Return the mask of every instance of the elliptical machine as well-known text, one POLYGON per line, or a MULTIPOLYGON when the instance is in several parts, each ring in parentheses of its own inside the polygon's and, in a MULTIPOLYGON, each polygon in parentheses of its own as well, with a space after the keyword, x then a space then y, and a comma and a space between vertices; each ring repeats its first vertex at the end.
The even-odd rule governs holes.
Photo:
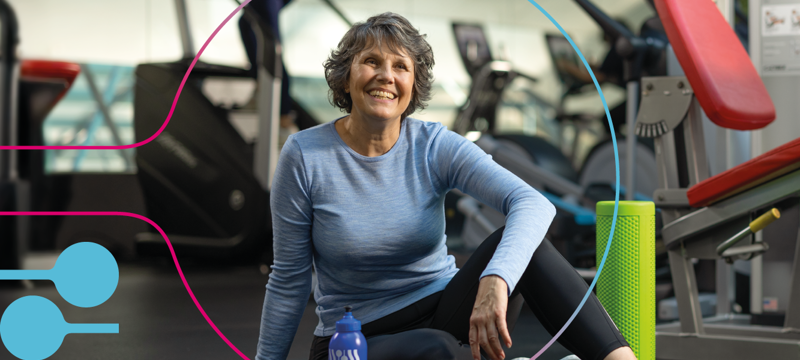
MULTIPOLYGON (((514 80, 521 77, 535 83, 536 79, 514 70, 510 62, 492 59, 483 29, 479 25, 465 24, 454 24, 453 28, 464 65, 473 79, 468 100, 460 109, 453 126, 453 130, 471 139, 498 162, 537 189, 554 204, 559 211, 548 236, 571 263, 579 267, 590 267, 594 265, 594 230, 595 216, 590 204, 605 198, 596 199, 594 187, 579 185, 579 174, 561 150, 546 138, 526 133, 504 133, 499 127, 497 114, 502 101, 502 94, 514 80)), ((468 197, 464 197, 456 201, 451 200, 466 217, 461 237, 468 248, 476 247, 482 239, 503 224, 504 216, 468 197)), ((556 109, 553 105, 529 92, 530 100, 546 108, 556 109)), ((610 191, 604 191, 599 196, 607 195, 610 191)))
MULTIPOLYGON (((626 127, 624 146, 619 147, 621 185, 628 189, 642 190, 648 199, 657 186, 657 177, 655 165, 655 154, 652 146, 644 146, 635 133, 634 125, 639 102, 639 83, 642 76, 662 76, 666 74, 666 49, 668 41, 660 20, 657 16, 649 19, 643 24, 639 36, 634 35, 630 30, 610 17, 588 0, 575 0, 611 38, 614 49, 623 59, 623 79, 626 84, 627 96, 626 117, 625 121, 626 127)), ((595 183, 606 183, 615 178, 613 167, 614 157, 612 144, 607 141, 596 146, 590 153, 581 171, 580 184, 585 187, 595 183)), ((636 200, 636 191, 624 191, 625 200, 636 200)))
MULTIPOLYGON (((143 191, 148 216, 163 228, 174 245, 185 253, 218 259, 261 256, 262 263, 270 264, 272 259, 269 189, 278 157, 278 138, 280 91, 282 78, 281 45, 267 23, 248 7, 244 7, 243 15, 252 27, 258 39, 257 134, 253 142, 248 142, 229 120, 232 111, 214 105, 203 93, 202 84, 208 77, 249 78, 249 72, 243 69, 197 62, 184 88, 168 126, 155 140, 137 149, 138 178, 143 191)), ((136 68, 134 116, 136 142, 147 139, 161 127, 179 84, 194 57, 184 0, 176 0, 184 50, 184 59, 170 63, 142 64, 136 68)), ((164 241, 157 232, 137 234, 138 249, 146 254, 154 245, 161 254, 164 241)), ((294 101, 298 126, 301 130, 316 125, 316 121, 294 101)))

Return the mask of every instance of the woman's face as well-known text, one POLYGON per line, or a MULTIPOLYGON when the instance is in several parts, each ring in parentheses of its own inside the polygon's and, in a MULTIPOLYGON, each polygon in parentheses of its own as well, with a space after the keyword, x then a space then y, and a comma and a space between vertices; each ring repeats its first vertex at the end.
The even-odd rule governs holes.
POLYGON ((351 96, 353 104, 351 115, 364 119, 381 120, 394 120, 399 118, 409 105, 413 93, 414 77, 414 65, 412 59, 402 50, 399 54, 393 53, 384 41, 381 47, 371 46, 355 56, 350 71, 350 76, 346 90, 351 96))

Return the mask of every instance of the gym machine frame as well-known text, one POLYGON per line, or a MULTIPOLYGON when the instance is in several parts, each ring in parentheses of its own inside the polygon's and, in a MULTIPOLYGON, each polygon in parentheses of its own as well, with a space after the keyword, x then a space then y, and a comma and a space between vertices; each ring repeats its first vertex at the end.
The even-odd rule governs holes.
MULTIPOLYGON (((464 135, 472 131, 485 132, 474 142, 499 164, 512 172, 534 188, 538 189, 560 210, 573 215, 577 225, 595 225, 595 215, 592 204, 597 201, 587 197, 587 188, 561 174, 545 169, 534 162, 527 150, 510 139, 496 138, 490 135, 495 128, 497 108, 500 102, 499 93, 517 77, 523 77, 535 82, 535 78, 515 71, 509 62, 492 58, 485 36, 479 25, 454 23, 453 28, 464 65, 473 79, 470 90, 469 101, 460 109, 453 126, 455 132, 464 135), (478 126, 477 119, 486 119, 485 127, 478 126), (578 200, 577 204, 566 199, 578 200)), ((638 87, 638 80, 642 72, 656 68, 664 45, 660 40, 639 38, 604 14, 589 2, 581 0, 577 2, 616 38, 626 40, 636 46, 627 46, 632 49, 626 56, 626 79, 638 87)), ((458 209, 474 224, 466 223, 465 230, 473 230, 477 227, 488 235, 502 225, 503 215, 486 207, 481 208, 476 200, 465 196, 458 201, 458 209)), ((636 156, 633 146, 644 146, 627 141, 629 147, 621 148, 620 158, 628 158, 627 173, 633 175, 634 161, 638 157, 640 167, 645 159, 643 155, 636 156), (621 156, 627 153, 635 156, 621 156)), ((628 104, 635 104, 638 97, 635 90, 628 93, 628 104)), ((582 273, 588 278, 593 277, 595 271, 587 270, 582 273)), ((634 189, 632 177, 625 182, 629 189, 634 189)), ((635 192, 626 190, 626 196, 632 198, 635 192)), ((485 235, 477 234, 473 238, 484 239, 485 235)), ((634 109, 629 109, 628 114, 634 114, 634 109)), ((629 128, 633 129, 631 116, 629 128)))
MULTIPOLYGON (((18 22, 13 8, 4 0, 0 0, 0 62, 0 146, 29 146, 44 145, 42 126, 48 114, 68 91, 81 70, 80 65, 63 61, 19 59, 16 49, 19 43, 18 22)), ((49 202, 55 182, 44 173, 44 155, 42 151, 0 150, 0 211, 40 211, 55 210, 53 202, 49 202)), ((19 269, 23 267, 25 255, 37 243, 37 239, 49 238, 51 225, 50 217, 6 216, 0 218, 0 269, 19 269)))
MULTIPOLYGON (((500 165, 510 170, 533 187, 542 191, 556 207, 574 215, 576 222, 581 225, 594 224, 594 211, 563 200, 558 196, 546 193, 544 189, 577 199, 584 199, 585 190, 581 186, 559 174, 546 170, 532 161, 527 151, 508 139, 497 139, 490 135, 495 129, 497 109, 501 100, 499 94, 505 89, 519 76, 535 83, 537 78, 513 70, 511 62, 493 59, 483 29, 478 25, 454 23, 453 28, 462 60, 472 79, 468 101, 461 107, 453 125, 453 131, 463 135, 473 131, 479 131, 483 133, 475 142, 500 165), (477 119, 485 119, 485 128, 478 128, 477 119)), ((458 209, 473 221, 488 235, 501 226, 503 222, 493 210, 487 210, 490 214, 483 213, 477 201, 465 195, 459 202, 458 209)), ((541 103, 548 103, 532 94, 541 103)), ((480 234, 475 237, 482 239, 486 237, 480 234)))
MULTIPOLYGON (((196 99, 202 96, 196 88, 185 87, 167 130, 158 139, 167 139, 187 148, 191 155, 218 171, 219 164, 226 162, 228 174, 209 180, 198 177, 189 179, 174 175, 170 170, 182 162, 179 158, 164 150, 162 145, 147 144, 137 150, 138 177, 143 188, 148 215, 165 229, 174 245, 190 248, 202 256, 219 257, 236 256, 249 253, 254 249, 261 250, 263 240, 269 233, 269 221, 268 192, 278 159, 279 108, 282 82, 281 45, 270 26, 249 7, 243 7, 242 14, 252 28, 257 41, 257 82, 259 90, 256 94, 258 134, 251 149, 229 124, 221 125, 209 119, 205 124, 218 132, 210 136, 205 133, 187 133, 187 127, 201 127, 199 120, 194 120, 191 126, 185 125, 187 120, 199 114, 190 112, 196 109, 186 107, 193 93, 196 99), (185 208, 193 217, 191 221, 203 221, 211 231, 202 234, 188 232, 185 221, 173 215, 185 208), (203 205, 199 194, 229 200, 216 208, 203 205), (166 192, 176 201, 167 208, 160 201, 166 192), (220 223, 235 218, 243 221, 227 229, 220 223), (213 137, 217 142, 197 147, 192 143, 213 137), (221 190, 218 194, 209 194, 209 182, 221 190), (230 153, 220 150, 225 146, 230 153)), ((180 68, 181 74, 196 55, 191 34, 185 0, 174 0, 183 49, 183 59, 176 63, 156 64, 140 64, 136 71, 137 80, 134 116, 137 141, 149 137, 163 123, 162 112, 153 110, 153 106, 141 106, 147 101, 158 103, 163 110, 169 108, 151 84, 154 72, 173 67, 180 68)), ((189 78, 189 84, 207 76, 250 78, 248 72, 242 69, 203 63, 198 60, 189 78)), ((136 235, 137 244, 146 247, 164 244, 161 235, 154 232, 144 232, 136 235)), ((198 101, 205 106, 204 111, 211 108, 210 103, 203 99, 198 101)))
MULTIPOLYGON (((4 1, 0 1, 0 29, 2 33, 0 40, 0 102, 0 145, 17 145, 17 107, 20 65, 16 56, 19 39, 18 23, 13 9, 4 1)), ((2 150, 0 154, 0 211, 19 211, 27 198, 27 183, 20 179, 19 175, 16 150, 2 150)), ((0 219, 0 265, 4 268, 19 268, 23 247, 21 243, 26 235, 22 229, 26 228, 25 219, 8 218, 0 219)))
MULTIPOLYGON (((671 42, 676 46, 675 52, 669 52, 668 62, 679 60, 688 76, 651 77, 642 79, 642 99, 635 130, 639 136, 654 137, 659 171, 659 189, 654 194, 655 204, 661 208, 664 222, 662 237, 668 253, 680 319, 678 323, 659 325, 656 331, 657 359, 799 359, 800 352, 800 233, 797 240, 791 284, 791 296, 783 328, 751 325, 746 315, 725 315, 703 320, 698 295, 698 289, 692 258, 709 259, 751 257, 767 251, 766 243, 760 242, 736 246, 721 255, 717 247, 752 222, 753 213, 788 197, 800 196, 800 154, 796 151, 799 139, 723 173, 710 178, 703 140, 702 110, 718 125, 731 128, 737 123, 741 130, 765 127, 774 119, 774 109, 762 84, 753 84, 753 80, 760 81, 735 35, 713 3, 675 0, 655 0, 656 6, 671 42), (721 179, 734 180, 737 171, 782 152, 792 157, 787 164, 723 194, 699 202, 693 197, 701 188, 721 179), (762 113, 754 109, 754 119, 731 119, 730 101, 721 97, 732 88, 760 100, 765 96, 770 105, 761 104, 762 113), (721 61, 728 64, 749 64, 749 69, 742 66, 728 70, 737 77, 720 78, 720 73, 709 69, 708 65, 721 61), (699 31, 714 32, 715 36, 697 36, 699 31), (744 58, 730 59, 731 54, 744 58), (694 91, 706 92, 697 96, 694 91)), ((717 295, 727 304, 727 293, 717 295)))
MULTIPOLYGON (((535 82, 535 78, 514 71, 510 63, 492 59, 484 33, 479 26, 454 23, 453 27, 462 59, 468 72, 473 79, 468 102, 460 109, 453 126, 454 131, 463 135, 470 131, 493 132, 497 108, 500 98, 494 94, 499 93, 517 77, 521 76, 535 82), (487 129, 478 129, 476 121, 479 117, 486 120, 487 129)), ((485 132, 475 143, 494 158, 497 163, 509 169, 533 187, 542 190, 548 189, 561 195, 580 200, 584 208, 553 195, 544 193, 558 208, 574 214, 577 224, 593 223, 593 201, 586 199, 586 189, 575 182, 541 167, 528 159, 528 153, 518 145, 505 139, 496 139, 485 132)), ((663 74, 663 54, 666 44, 659 38, 644 38, 636 36, 623 26, 612 19, 587 0, 576 0, 577 5, 581 6, 615 41, 624 58, 625 70, 624 76, 628 86, 628 139, 633 139, 633 123, 638 101, 638 84, 642 74, 663 74)), ((647 161, 642 155, 638 155, 636 140, 624 142, 626 147, 620 149, 620 158, 625 160, 626 177, 620 182, 626 186, 625 198, 632 201, 635 196, 635 169, 647 161)), ((484 219, 478 219, 479 214, 474 211, 477 207, 473 200, 464 198, 474 203, 462 207, 468 217, 475 218, 480 223, 489 223, 484 219)))

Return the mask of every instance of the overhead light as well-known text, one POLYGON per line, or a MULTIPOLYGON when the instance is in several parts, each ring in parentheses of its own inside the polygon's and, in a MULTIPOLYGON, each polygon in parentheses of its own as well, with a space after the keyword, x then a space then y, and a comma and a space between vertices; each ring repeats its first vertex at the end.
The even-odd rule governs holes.
POLYGON ((479 131, 470 131, 466 133, 465 138, 473 142, 477 141, 481 136, 483 134, 479 131))
POLYGON ((504 71, 506 72, 511 71, 512 67, 510 62, 496 60, 498 61, 492 61, 490 64, 490 68, 495 71, 504 71))

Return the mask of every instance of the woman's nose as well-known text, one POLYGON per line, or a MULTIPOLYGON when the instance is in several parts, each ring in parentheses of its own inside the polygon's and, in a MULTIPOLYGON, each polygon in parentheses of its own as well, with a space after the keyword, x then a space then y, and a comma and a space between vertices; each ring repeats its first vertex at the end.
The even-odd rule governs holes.
POLYGON ((382 66, 380 66, 377 70, 377 78, 380 80, 391 82, 393 81, 393 73, 390 64, 386 64, 382 66))

